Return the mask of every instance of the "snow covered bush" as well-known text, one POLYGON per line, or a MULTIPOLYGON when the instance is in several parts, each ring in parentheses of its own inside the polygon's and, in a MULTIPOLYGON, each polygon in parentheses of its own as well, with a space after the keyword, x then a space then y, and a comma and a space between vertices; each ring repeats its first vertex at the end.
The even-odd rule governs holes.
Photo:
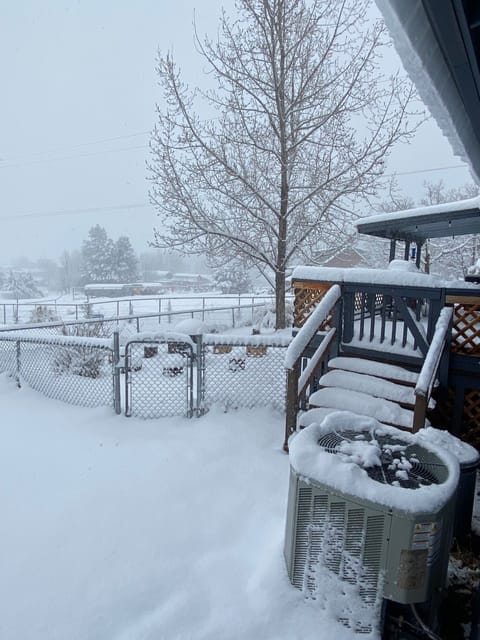
MULTIPOLYGON (((258 330, 264 328, 274 329, 276 320, 275 309, 275 305, 274 301, 266 302, 264 306, 255 309, 253 323, 254 330, 258 330)), ((289 327, 293 325, 293 303, 287 302, 285 308, 286 325, 289 327)))
POLYGON ((37 305, 32 311, 30 315, 30 323, 35 323, 35 324, 51 322, 57 321, 59 319, 52 309, 51 309, 46 305, 37 305))
MULTIPOLYGON (((52 368, 55 374, 59 375, 66 374, 78 375, 83 377, 96 379, 100 377, 108 354, 105 350, 97 348, 93 346, 76 345, 66 346, 60 345, 54 348, 54 353, 52 363, 52 368)), ((107 330, 102 323, 67 326, 64 325, 61 329, 62 335, 67 336, 98 337, 107 337, 107 330)))

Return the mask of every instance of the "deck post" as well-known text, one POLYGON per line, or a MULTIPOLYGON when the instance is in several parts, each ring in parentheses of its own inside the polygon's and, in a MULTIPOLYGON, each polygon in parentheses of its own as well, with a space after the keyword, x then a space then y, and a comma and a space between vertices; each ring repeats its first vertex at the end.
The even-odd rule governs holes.
POLYGON ((288 454, 288 441, 291 435, 295 432, 298 409, 298 383, 300 375, 300 361, 297 360, 292 369, 288 370, 287 375, 287 388, 286 407, 285 430, 285 434, 283 446, 283 450, 288 454))
POLYGON ((427 398, 422 395, 417 395, 415 402, 413 422, 413 433, 417 433, 420 429, 424 428, 425 424, 427 405, 427 398))
POLYGON ((390 262, 395 259, 396 251, 396 241, 395 239, 391 239, 390 243, 390 247, 389 262, 390 262))

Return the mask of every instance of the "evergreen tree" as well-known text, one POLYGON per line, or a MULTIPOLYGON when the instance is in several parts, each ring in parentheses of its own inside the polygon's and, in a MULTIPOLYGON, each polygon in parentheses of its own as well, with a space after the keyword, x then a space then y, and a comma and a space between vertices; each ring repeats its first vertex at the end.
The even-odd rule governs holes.
POLYGON ((16 272, 10 271, 4 283, 5 290, 11 292, 15 298, 31 298, 42 297, 43 293, 38 287, 30 272, 16 272))
POLYGON ((88 239, 83 242, 82 249, 82 276, 84 281, 92 283, 99 282, 111 282, 114 278, 114 243, 107 235, 106 230, 98 225, 96 225, 89 230, 88 239))
POLYGON ((116 242, 114 248, 114 273, 116 281, 120 283, 124 283, 135 282, 138 278, 138 264, 137 259, 129 238, 126 236, 120 236, 116 242))

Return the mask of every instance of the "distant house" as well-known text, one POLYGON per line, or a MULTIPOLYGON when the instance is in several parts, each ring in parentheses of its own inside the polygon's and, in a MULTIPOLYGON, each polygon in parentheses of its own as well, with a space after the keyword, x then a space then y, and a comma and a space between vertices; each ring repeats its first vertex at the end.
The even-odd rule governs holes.
POLYGON ((368 266, 369 263, 367 257, 359 250, 353 247, 348 247, 339 251, 331 252, 327 251, 317 255, 315 260, 316 264, 327 267, 343 268, 356 267, 363 267, 368 266))
POLYGON ((185 273, 174 273, 166 271, 151 272, 156 279, 156 282, 118 283, 98 283, 85 285, 84 292, 88 297, 130 297, 136 295, 159 295, 167 293, 203 292, 211 290, 215 287, 212 279, 205 275, 185 273))

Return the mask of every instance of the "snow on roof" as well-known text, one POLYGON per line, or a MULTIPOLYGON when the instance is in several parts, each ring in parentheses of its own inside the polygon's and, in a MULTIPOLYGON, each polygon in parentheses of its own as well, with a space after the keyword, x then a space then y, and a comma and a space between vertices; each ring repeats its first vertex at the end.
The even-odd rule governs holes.
POLYGON ((470 164, 470 168, 479 180, 480 176, 478 169, 470 159, 470 155, 479 154, 474 148, 475 135, 447 63, 436 38, 421 2, 414 3, 397 0, 376 0, 377 5, 382 14, 395 46, 405 68, 416 87, 422 99, 450 144, 455 155, 470 164))
POLYGON ((295 471, 309 480, 330 486, 334 490, 372 503, 407 512, 437 511, 442 508, 449 498, 456 490, 459 477, 459 464, 457 458, 446 450, 434 444, 430 440, 383 425, 373 418, 364 417, 345 411, 339 411, 326 416, 320 424, 314 423, 291 438, 289 445, 291 466, 295 471), (383 484, 369 477, 365 468, 379 464, 379 445, 375 438, 385 434, 401 444, 406 443, 405 452, 406 463, 408 467, 408 446, 418 445, 438 456, 444 463, 448 471, 447 479, 441 483, 411 489, 389 484, 383 484), (319 447, 318 440, 322 435, 333 432, 339 433, 346 430, 358 432, 360 438, 347 443, 340 454, 332 454, 319 447), (373 436, 371 442, 361 439, 361 433, 366 431, 373 436))
POLYGON ((446 286, 447 280, 418 271, 412 273, 396 269, 340 268, 302 266, 295 269, 293 273, 293 279, 300 280, 311 280, 323 282, 332 282, 336 283, 349 282, 371 284, 378 285, 376 284, 437 288, 446 286))
POLYGON ((425 217, 431 217, 433 221, 439 214, 476 209, 480 209, 480 195, 474 198, 420 207, 416 207, 411 209, 400 211, 387 213, 383 213, 358 219, 354 222, 354 226, 357 227, 366 223, 376 223, 406 220, 420 216, 425 217))

